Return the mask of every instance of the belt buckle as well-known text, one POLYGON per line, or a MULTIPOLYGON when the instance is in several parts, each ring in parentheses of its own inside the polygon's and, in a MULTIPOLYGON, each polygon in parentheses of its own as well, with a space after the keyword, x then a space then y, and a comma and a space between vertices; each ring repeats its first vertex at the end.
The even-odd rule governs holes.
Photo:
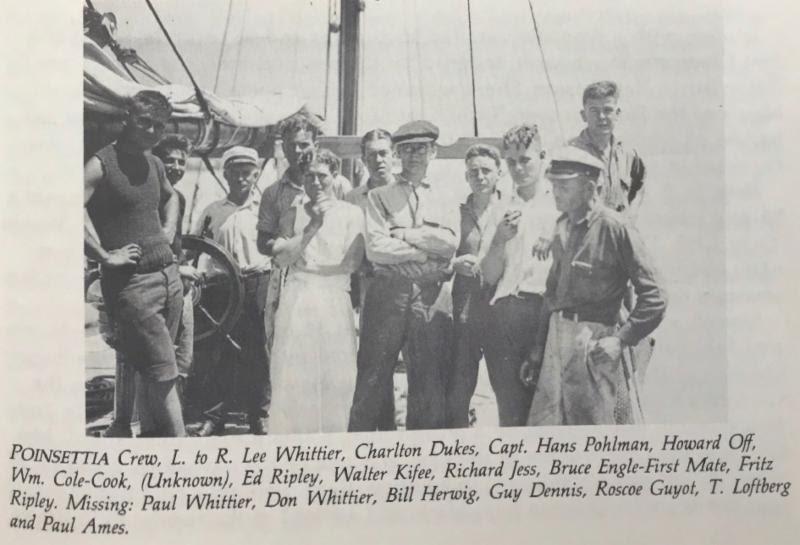
POLYGON ((576 323, 580 321, 577 313, 575 312, 563 310, 560 313, 561 318, 565 320, 574 322, 576 323))

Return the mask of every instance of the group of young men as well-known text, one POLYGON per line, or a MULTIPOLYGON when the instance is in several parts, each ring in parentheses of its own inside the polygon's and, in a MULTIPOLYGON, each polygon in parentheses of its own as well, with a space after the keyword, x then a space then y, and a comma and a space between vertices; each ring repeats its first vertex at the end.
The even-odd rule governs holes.
MULTIPOLYGON (((587 126, 578 137, 548 155, 536 125, 516 125, 503 136, 501 149, 477 143, 465 153, 465 177, 471 191, 464 203, 455 202, 449 189, 428 176, 428 166, 436 158, 438 127, 427 121, 411 121, 392 133, 379 128, 365 133, 360 146, 369 178, 343 196, 365 212, 366 261, 357 275, 360 320, 356 386, 350 413, 349 432, 395 429, 393 376, 401 351, 408 379, 407 429, 467 427, 481 359, 485 359, 501 426, 627 423, 617 410, 627 387, 621 362, 622 352, 650 334, 664 318, 666 296, 633 222, 643 197, 645 172, 643 160, 615 137, 614 127, 620 112, 617 85, 601 81, 586 87, 581 114, 587 126), (501 195, 497 188, 505 165, 513 184, 511 195, 501 195)), ((175 346, 183 295, 179 278, 195 282, 203 272, 178 262, 179 248, 172 247, 183 206, 171 183, 188 157, 188 147, 160 145, 155 149, 161 161, 146 152, 158 142, 170 112, 167 100, 145 91, 136 96, 120 140, 98 152, 86 165, 87 256, 101 263, 104 300, 119 331, 119 348, 127 365, 139 372, 142 435, 177 436, 185 434, 176 383, 180 374, 175 346)), ((313 117, 298 113, 280 125, 283 151, 289 166, 278 181, 259 194, 255 189, 260 165, 255 149, 237 147, 226 151, 221 166, 230 190, 226 198, 208 206, 200 222, 202 231, 229 251, 240 267, 246 283, 245 310, 231 334, 236 343, 217 342, 213 380, 219 390, 196 435, 223 434, 230 405, 238 396, 229 377, 233 360, 249 371, 244 405, 252 434, 266 433, 270 395, 269 352, 285 272, 272 257, 294 238, 296 206, 302 206, 303 178, 318 149, 319 125, 313 117)), ((130 423, 115 424, 115 434, 130 435, 130 423)), ((180 331, 191 328, 187 311, 180 331)))

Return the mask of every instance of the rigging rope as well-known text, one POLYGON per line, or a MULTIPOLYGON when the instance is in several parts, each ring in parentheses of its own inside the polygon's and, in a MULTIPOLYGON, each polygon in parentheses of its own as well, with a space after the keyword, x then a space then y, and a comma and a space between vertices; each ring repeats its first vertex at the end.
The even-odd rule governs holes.
POLYGON ((475 138, 479 135, 477 111, 476 94, 475 72, 474 65, 473 42, 472 32, 471 11, 471 5, 470 0, 467 0, 468 25, 470 60, 471 79, 472 89, 473 124, 474 134, 475 138))
POLYGON ((222 40, 219 53, 213 92, 216 93, 218 89, 219 78, 222 66, 222 64, 227 38, 231 16, 233 0, 229 0, 228 7, 222 40))
POLYGON ((172 39, 162 22, 158 14, 152 4, 150 0, 145 0, 145 1, 171 47, 188 76, 193 86, 199 105, 206 116, 211 117, 211 113, 207 102, 200 88, 172 39))
MULTIPOLYGON (((426 117, 425 112, 425 106, 423 82, 421 48, 420 49, 419 28, 419 23, 414 28, 414 36, 418 73, 418 82, 420 102, 421 117, 424 119, 426 117)), ((419 21, 417 0, 413 0, 412 7, 414 21, 419 21)))
POLYGON ((564 141, 564 133, 558 103, 552 82, 550 76, 538 27, 534 12, 532 0, 528 0, 529 7, 537 42, 540 52, 545 75, 550 90, 554 105, 562 142, 564 141))
POLYGON ((326 55, 325 78, 324 95, 323 118, 327 119, 328 106, 329 100, 330 65, 331 37, 333 30, 333 19, 334 15, 333 10, 332 0, 328 0, 328 17, 327 32, 326 55))
MULTIPOLYGON (((365 19, 362 15, 359 19, 359 50, 359 62, 358 85, 357 91, 358 99, 357 104, 363 105, 364 88, 366 87, 365 80, 365 56, 366 46, 365 19)), ((360 126, 360 118, 362 117, 363 107, 357 107, 357 113, 356 126, 360 126)))
POLYGON ((236 92, 238 81, 238 73, 239 69, 246 24, 247 20, 247 0, 243 0, 243 6, 242 10, 243 12, 239 38, 237 46, 237 51, 234 69, 232 89, 232 93, 236 92))
POLYGON ((407 12, 404 21, 404 30, 406 53, 406 69, 409 88, 408 96, 409 100, 409 119, 415 119, 413 103, 413 85, 411 67, 410 38, 408 27, 408 16, 407 12))

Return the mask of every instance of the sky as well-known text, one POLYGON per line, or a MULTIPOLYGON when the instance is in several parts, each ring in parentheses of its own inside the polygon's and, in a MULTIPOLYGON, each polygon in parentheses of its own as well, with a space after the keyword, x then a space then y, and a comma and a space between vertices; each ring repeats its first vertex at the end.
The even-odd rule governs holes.
MULTIPOLYGON (((666 281, 671 303, 665 321, 658 331, 656 352, 648 375, 646 393, 651 423, 704 423, 725 421, 727 412, 726 387, 723 59, 723 28, 720 2, 678 0, 667 2, 540 0, 533 2, 565 134, 562 138, 536 43, 527 0, 471 0, 478 117, 481 136, 499 136, 507 127, 525 121, 538 123, 548 148, 581 131, 580 98, 586 83, 609 78, 620 84, 622 115, 618 131, 621 140, 639 151, 648 166, 648 190, 638 226, 666 281)), ((363 64, 359 132, 378 126, 392 130, 409 119, 425 117, 440 125, 443 144, 473 133, 466 1, 462 0, 367 0, 363 20, 363 64)), ((303 97, 314 111, 324 112, 325 53, 328 0, 234 0, 217 93, 228 97, 284 91, 303 97)), ((152 0, 202 88, 213 89, 229 0, 190 2, 152 0)), ((143 1, 92 0, 98 10, 115 12, 119 22, 118 41, 132 48, 174 83, 188 81, 143 1)), ((456 200, 467 190, 458 160, 435 164, 430 175, 451 185, 456 200)), ((329 132, 335 127, 336 40, 331 53, 329 132)), ((204 186, 205 199, 220 198, 214 186, 204 186)))

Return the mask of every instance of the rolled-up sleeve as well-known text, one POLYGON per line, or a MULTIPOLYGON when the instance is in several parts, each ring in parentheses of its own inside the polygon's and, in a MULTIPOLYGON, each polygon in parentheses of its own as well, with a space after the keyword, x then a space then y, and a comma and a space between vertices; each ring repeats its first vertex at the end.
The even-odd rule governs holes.
POLYGON ((634 345, 654 330, 662 322, 667 306, 667 296, 657 272, 636 228, 623 223, 619 228, 617 240, 618 250, 624 267, 633 285, 636 296, 636 303, 627 320, 621 327, 617 335, 625 345, 634 345))

